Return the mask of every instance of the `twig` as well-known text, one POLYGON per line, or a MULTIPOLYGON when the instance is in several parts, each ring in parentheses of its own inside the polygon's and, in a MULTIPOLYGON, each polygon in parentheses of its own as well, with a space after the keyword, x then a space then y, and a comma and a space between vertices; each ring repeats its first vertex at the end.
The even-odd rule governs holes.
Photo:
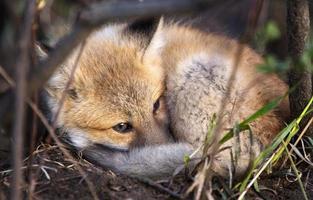
POLYGON ((307 195, 301 179, 301 177, 298 172, 299 172, 291 156, 290 152, 289 152, 285 142, 283 142, 284 148, 287 153, 287 155, 291 163, 291 166, 294 171, 294 172, 296 175, 297 180, 296 178, 297 182, 298 181, 301 191, 305 200, 309 200, 308 196, 307 195))
POLYGON ((91 32, 92 32, 93 28, 89 26, 82 26, 78 24, 73 30, 70 34, 61 39, 57 44, 54 50, 52 50, 48 57, 44 60, 39 62, 34 71, 31 75, 30 84, 28 90, 30 94, 31 94, 42 86, 48 79, 59 65, 64 62, 65 58, 67 58, 74 48, 78 46, 82 41, 86 39, 91 32))
POLYGON ((161 185, 157 183, 150 179, 139 177, 133 177, 138 180, 139 180, 139 181, 149 185, 150 186, 151 186, 158 189, 159 190, 167 193, 173 197, 180 199, 183 199, 183 196, 165 187, 164 187, 161 185))
POLYGON ((0 74, 4 79, 4 80, 8 82, 8 83, 12 88, 12 86, 15 87, 15 82, 14 81, 4 69, 1 65, 0 68, 0 74))
MULTIPOLYGON (((60 112, 62 108, 67 94, 67 90, 68 90, 74 78, 74 75, 76 70, 78 66, 78 63, 83 51, 86 44, 86 40, 83 40, 83 41, 80 47, 71 70, 69 79, 67 82, 65 87, 63 91, 60 99, 58 103, 58 108, 51 121, 52 121, 52 126, 55 131, 57 124, 57 120, 59 116, 60 112)), ((48 137, 46 140, 47 144, 48 143, 52 142, 49 140, 52 138, 48 137)))
MULTIPOLYGON (((77 163, 73 157, 71 155, 64 147, 64 146, 60 140, 58 138, 55 133, 54 128, 50 125, 48 121, 45 117, 44 115, 39 109, 36 104, 35 104, 28 98, 27 97, 27 102, 32 109, 37 115, 41 121, 47 129, 50 135, 62 152, 68 159, 69 157, 70 162, 75 163, 73 164, 77 163)), ((96 188, 94 186, 87 177, 87 176, 83 169, 77 164, 76 166, 79 173, 83 176, 90 191, 94 199, 98 200, 99 199, 96 192, 94 188, 96 188)), ((6 73, 4 69, 0 66, 0 75, 4 74, 6 76, 4 76, 6 80, 11 86, 11 87, 15 87, 16 85, 13 79, 6 73)))
POLYGON ((264 0, 256 0, 256 4, 255 8, 249 14, 249 19, 248 17, 249 23, 247 29, 244 35, 239 42, 236 53, 234 55, 234 59, 232 67, 231 75, 227 83, 226 90, 224 97, 221 103, 220 110, 218 111, 215 129, 213 130, 211 143, 204 146, 203 152, 203 156, 210 155, 210 161, 206 164, 202 164, 201 168, 196 175, 199 179, 199 181, 195 181, 190 187, 187 191, 187 194, 196 189, 196 194, 195 199, 200 199, 203 191, 203 186, 207 184, 207 183, 212 177, 209 172, 212 168, 213 162, 215 156, 218 152, 220 146, 219 141, 222 135, 223 113, 230 96, 233 83, 235 80, 235 78, 239 64, 241 61, 241 56, 243 52, 245 45, 251 38, 256 28, 260 13, 264 0))
POLYGON ((264 164, 256 174, 254 177, 247 186, 245 190, 241 193, 238 199, 238 200, 242 200, 250 188, 261 174, 271 162, 273 159, 275 155, 275 152, 264 164))
POLYGON ((221 104, 220 109, 217 116, 218 116, 216 124, 216 127, 213 133, 213 137, 212 142, 213 144, 211 148, 212 153, 213 157, 218 151, 219 147, 219 139, 221 139, 222 133, 221 128, 222 130, 222 123, 223 113, 227 103, 230 97, 232 86, 236 76, 239 64, 241 61, 242 55, 245 45, 251 38, 256 28, 256 26, 264 0, 257 0, 257 5, 255 9, 251 12, 250 12, 248 29, 247 30, 245 34, 241 39, 238 44, 236 53, 234 55, 234 60, 230 78, 229 79, 226 88, 226 92, 224 97, 222 100, 221 104))
MULTIPOLYGON (((311 117, 311 118, 304 128, 301 132, 299 136, 297 136, 297 139, 293 145, 296 146, 297 146, 297 145, 302 138, 303 136, 309 128, 313 122, 313 117, 311 117)), ((280 166, 284 166, 288 159, 288 157, 286 158, 285 159, 282 165, 280 166)), ((291 155, 293 153, 293 149, 291 149, 290 152, 291 155)))
POLYGON ((25 109, 26 85, 27 85, 26 78, 28 69, 30 64, 29 55, 29 49, 31 38, 31 29, 34 17, 36 0, 28 0, 25 4, 25 11, 21 29, 23 33, 20 32, 19 38, 17 44, 17 51, 19 56, 16 59, 15 69, 17 82, 16 80, 15 112, 15 116, 13 128, 13 134, 14 145, 12 145, 13 159, 14 164, 13 183, 11 194, 11 200, 17 200, 21 199, 21 192, 20 188, 23 181, 23 174, 20 169, 22 165, 23 149, 24 147, 23 142, 24 140, 23 133, 25 109))
MULTIPOLYGON (((29 165, 26 166, 22 166, 20 169, 20 170, 24 170, 30 168, 41 167, 41 166, 37 164, 35 164, 28 166, 29 165)), ((12 172, 14 172, 14 170, 12 169, 8 169, 6 170, 0 171, 0 173, 1 175, 8 174, 12 172)))
POLYGON ((87 177, 87 175, 71 155, 64 147, 64 146, 58 138, 55 133, 53 127, 50 126, 49 123, 45 117, 35 104, 32 102, 28 102, 28 103, 32 109, 34 111, 45 126, 47 128, 50 135, 59 147, 64 155, 73 163, 75 164, 76 162, 77 166, 76 164, 77 169, 82 176, 83 176, 90 191, 94 199, 98 200, 99 199, 96 192, 94 188, 95 188, 94 186, 87 177))
POLYGON ((67 96, 67 91, 69 88, 74 78, 74 75, 78 66, 78 63, 83 51, 86 44, 86 40, 84 40, 81 45, 78 53, 76 58, 75 59, 74 64, 70 73, 70 75, 69 80, 68 80, 63 92, 61 96, 61 98, 59 102, 58 101, 58 106, 59 106, 57 111, 55 115, 52 123, 52 126, 55 130, 56 126, 57 120, 60 112, 63 106, 65 100, 66 94, 67 96))
MULTIPOLYGON (((37 135, 37 125, 38 127, 37 121, 37 117, 35 113, 33 113, 32 116, 32 120, 33 120, 32 124, 30 148, 29 153, 30 151, 30 156, 28 162, 29 167, 32 164, 33 160, 33 156, 32 152, 33 152, 35 147, 37 135)), ((31 200, 32 200, 33 193, 35 188, 35 186, 34 184, 36 180, 34 179, 36 178, 31 170, 29 170, 28 175, 29 183, 28 192, 29 190, 28 198, 31 200)), ((38 101, 37 94, 35 94, 34 100, 37 105, 38 101)))

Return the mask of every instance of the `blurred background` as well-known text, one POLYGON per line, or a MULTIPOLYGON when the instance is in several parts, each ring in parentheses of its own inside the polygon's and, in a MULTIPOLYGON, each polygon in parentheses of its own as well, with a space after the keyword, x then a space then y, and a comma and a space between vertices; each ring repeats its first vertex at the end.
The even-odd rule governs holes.
MULTIPOLYGON (((47 136, 47 130, 29 104, 19 104, 18 99, 27 97, 29 101, 33 102, 40 108, 40 112, 47 114, 45 109, 40 100, 40 93, 48 77, 41 76, 45 71, 49 72, 51 66, 43 69, 40 61, 44 58, 34 47, 38 45, 48 54, 61 46, 70 42, 78 44, 81 38, 87 35, 94 25, 87 25, 80 21, 82 13, 97 3, 118 3, 141 4, 152 0, 39 0, 1 0, 0 5, 0 170, 5 170, 11 167, 14 159, 12 151, 21 147, 22 158, 26 157, 37 148, 39 144, 46 143, 53 144, 53 140, 47 136), (13 139, 13 132, 20 132, 24 137, 20 143, 13 139), (18 116, 26 120, 19 126, 21 130, 17 131, 15 122, 18 116), (19 105, 21 110, 25 110, 25 114, 18 111, 19 105), (17 90, 11 88, 19 85, 24 87, 16 87, 17 90), (64 40, 68 34, 70 37, 64 40), (18 98, 17 94, 22 94, 18 98)), ((208 6, 201 8, 201 6, 188 9, 178 13, 174 12, 164 14, 166 20, 186 24, 209 33, 224 35, 247 43, 258 52, 263 55, 269 56, 271 62, 278 66, 276 69, 287 83, 286 71, 278 69, 288 59, 287 16, 287 0, 208 0, 208 6), (249 30, 250 23, 254 24, 253 31, 249 30), (257 19, 252 23, 251 18, 257 19)), ((311 21, 311 30, 313 21, 313 1, 309 1, 311 21)), ((114 22, 134 20, 134 16, 126 19, 115 18, 114 22)), ((61 47, 65 52, 69 52, 71 47, 61 47)), ((63 58, 55 56, 59 63, 63 58)), ((0 185, 0 200, 1 198, 1 183, 0 185)), ((50 65, 54 64, 51 60, 50 65)))

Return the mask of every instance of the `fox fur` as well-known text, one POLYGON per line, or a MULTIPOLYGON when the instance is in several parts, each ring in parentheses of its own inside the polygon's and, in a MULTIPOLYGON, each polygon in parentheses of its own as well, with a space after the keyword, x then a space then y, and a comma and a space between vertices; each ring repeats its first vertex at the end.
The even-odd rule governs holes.
MULTIPOLYGON (((184 156, 189 155, 203 144, 213 117, 221 108, 221 103, 226 94, 227 85, 235 66, 238 66, 227 102, 222 114, 222 132, 225 133, 237 123, 243 120, 272 100, 285 94, 288 89, 285 83, 275 75, 258 73, 256 67, 263 62, 262 57, 244 44, 238 64, 236 60, 241 44, 234 40, 221 36, 202 32, 183 25, 165 23, 161 20, 142 20, 127 24, 115 24, 104 26, 88 37, 80 57, 77 49, 53 75, 46 86, 47 94, 46 99, 53 117, 59 108, 60 112, 57 122, 58 128, 68 136, 70 142, 88 158, 103 166, 127 175, 155 178, 169 177, 179 166, 184 165, 184 156), (65 90, 76 59, 78 59, 78 66, 70 87, 65 90), (58 107, 64 90, 65 96, 63 107, 58 107), (116 125, 123 128, 122 133, 116 125)), ((253 160, 265 146, 269 144, 284 125, 284 121, 289 115, 288 99, 284 99, 277 108, 250 124, 252 134, 242 132, 222 145, 221 150, 214 159, 213 171, 225 177, 232 173, 237 176, 244 174, 253 160)))

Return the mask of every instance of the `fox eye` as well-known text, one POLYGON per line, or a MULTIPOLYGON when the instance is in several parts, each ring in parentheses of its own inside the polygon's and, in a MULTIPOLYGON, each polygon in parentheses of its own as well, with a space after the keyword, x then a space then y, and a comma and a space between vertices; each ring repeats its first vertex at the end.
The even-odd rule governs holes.
POLYGON ((129 123, 120 123, 118 124, 114 126, 113 125, 113 130, 120 133, 125 133, 130 132, 133 128, 131 124, 129 123))
POLYGON ((153 108, 153 113, 155 113, 160 107, 160 99, 161 98, 157 99, 158 100, 154 103, 153 108))
POLYGON ((78 97, 77 93, 75 89, 70 89, 67 91, 67 95, 68 94, 70 98, 75 99, 79 98, 78 97))

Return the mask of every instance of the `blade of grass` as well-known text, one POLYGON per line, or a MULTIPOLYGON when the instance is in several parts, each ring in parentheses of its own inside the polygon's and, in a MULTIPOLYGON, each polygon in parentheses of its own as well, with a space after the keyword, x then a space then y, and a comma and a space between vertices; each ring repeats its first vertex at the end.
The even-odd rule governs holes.
POLYGON ((241 123, 244 124, 245 124, 245 125, 251 122, 264 115, 275 108, 276 107, 277 107, 280 102, 284 97, 285 99, 285 95, 282 97, 280 97, 276 98, 268 103, 260 109, 245 120, 241 123))
POLYGON ((254 177, 247 186, 243 192, 241 192, 240 197, 239 195, 238 199, 239 200, 243 199, 248 190, 254 183, 261 174, 267 167, 271 162, 272 158, 273 160, 274 155, 274 153, 267 162, 266 160, 266 164, 265 162, 264 164, 256 174, 254 177))
POLYGON ((309 199, 305 191, 303 184, 301 180, 301 177, 299 176, 299 172, 295 164, 287 147, 285 142, 283 142, 282 145, 287 154, 288 157, 291 163, 291 167, 292 167, 296 175, 298 183, 299 183, 300 188, 305 200, 309 200, 309 199))
MULTIPOLYGON (((285 98, 287 95, 288 94, 284 95, 284 96, 276 98, 265 105, 258 110, 240 123, 236 128, 238 129, 239 127, 239 132, 241 132, 249 129, 249 123, 257 119, 266 114, 272 110, 276 107, 277 107, 281 100, 285 98)), ((219 143, 222 144, 224 143, 233 137, 235 132, 234 128, 233 128, 228 132, 226 133, 220 141, 219 143)))
MULTIPOLYGON (((289 134, 287 138, 286 143, 289 144, 291 140, 299 130, 299 125, 302 120, 309 110, 313 102, 313 96, 312 96, 309 102, 303 111, 297 119, 296 121, 296 125, 292 130, 290 134, 289 134)), ((282 145, 279 149, 279 150, 276 156, 275 157, 274 162, 277 162, 281 156, 284 150, 282 145)))
MULTIPOLYGON (((293 146, 297 146, 297 145, 306 132, 313 122, 313 117, 311 117, 311 118, 302 131, 295 142, 294 142, 293 146)), ((290 154, 292 154, 293 149, 291 149, 290 154)), ((285 161, 284 162, 285 164, 285 161)))
MULTIPOLYGON (((308 164, 312 167, 313 167, 313 162, 310 161, 310 159, 303 155, 302 154, 294 144, 289 144, 294 152, 299 156, 299 158, 308 164)), ((290 154, 292 154, 292 151, 290 151, 290 154)))
MULTIPOLYGON (((313 95, 312 97, 307 105, 299 117, 291 122, 288 126, 283 129, 274 140, 274 142, 263 151, 260 154, 254 161, 252 165, 251 169, 245 179, 241 182, 240 186, 240 190, 241 194, 239 198, 239 199, 243 199, 244 195, 249 187, 247 189, 247 185, 255 169, 260 163, 263 160, 271 153, 283 142, 285 137, 287 137, 286 142, 287 140, 286 144, 290 143, 292 137, 298 132, 299 128, 299 124, 303 118, 307 113, 307 112, 312 104, 313 100, 313 95)), ((273 155, 273 163, 278 160, 281 156, 282 152, 281 151, 285 149, 281 146, 273 155)))
POLYGON ((277 138, 274 140, 273 144, 269 146, 264 150, 260 153, 260 154, 254 161, 251 168, 248 173, 246 177, 242 182, 240 188, 240 192, 242 192, 245 190, 248 183, 253 173, 253 172, 259 164, 275 150, 281 143, 284 139, 290 132, 292 130, 296 123, 296 120, 295 120, 286 127, 279 133, 277 138))

